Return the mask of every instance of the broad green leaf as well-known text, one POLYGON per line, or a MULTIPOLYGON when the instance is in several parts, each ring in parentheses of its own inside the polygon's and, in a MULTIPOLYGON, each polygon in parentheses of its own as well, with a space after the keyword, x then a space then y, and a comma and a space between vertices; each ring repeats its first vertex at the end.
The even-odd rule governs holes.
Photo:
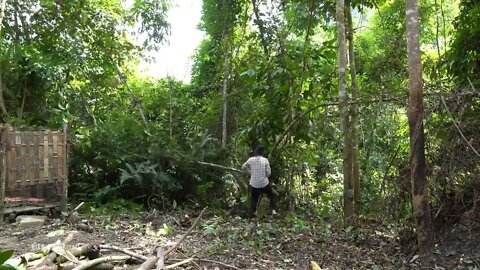
POLYGON ((3 264, 9 259, 13 256, 14 252, 14 250, 8 250, 0 252, 0 265, 3 264))

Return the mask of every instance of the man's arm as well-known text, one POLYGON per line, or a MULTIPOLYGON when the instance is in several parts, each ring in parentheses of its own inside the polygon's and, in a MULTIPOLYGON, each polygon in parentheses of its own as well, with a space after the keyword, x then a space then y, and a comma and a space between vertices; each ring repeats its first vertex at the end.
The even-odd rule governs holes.
POLYGON ((249 159, 242 165, 242 169, 247 171, 250 172, 250 165, 249 163, 250 159, 249 159))

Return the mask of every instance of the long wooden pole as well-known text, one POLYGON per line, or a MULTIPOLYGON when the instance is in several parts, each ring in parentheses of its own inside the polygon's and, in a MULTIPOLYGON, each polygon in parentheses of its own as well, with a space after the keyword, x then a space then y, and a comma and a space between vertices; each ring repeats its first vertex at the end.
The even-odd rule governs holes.
POLYGON ((5 203, 5 196, 6 174, 6 146, 8 131, 8 125, 3 125, 0 129, 0 141, 1 139, 0 158, 1 169, 0 176, 0 223, 3 223, 4 219, 5 203))
POLYGON ((61 209, 62 213, 67 211, 68 191, 69 180, 68 177, 68 146, 68 126, 66 123, 63 128, 63 181, 61 195, 61 209))

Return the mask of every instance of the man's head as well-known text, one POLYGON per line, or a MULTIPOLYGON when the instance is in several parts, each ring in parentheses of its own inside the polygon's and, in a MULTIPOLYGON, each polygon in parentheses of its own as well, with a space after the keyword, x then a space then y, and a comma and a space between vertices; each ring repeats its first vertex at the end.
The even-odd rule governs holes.
POLYGON ((258 145, 257 145, 255 149, 255 153, 256 155, 263 156, 265 146, 262 144, 258 145))

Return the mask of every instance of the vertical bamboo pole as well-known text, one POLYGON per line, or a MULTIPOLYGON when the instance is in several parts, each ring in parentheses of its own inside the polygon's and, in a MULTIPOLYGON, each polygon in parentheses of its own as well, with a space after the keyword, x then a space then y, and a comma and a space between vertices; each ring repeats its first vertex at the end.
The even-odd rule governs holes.
POLYGON ((0 157, 1 166, 0 181, 0 223, 3 223, 4 219, 5 201, 5 194, 6 172, 6 138, 8 131, 8 125, 5 125, 0 128, 0 137, 1 142, 0 157))
POLYGON ((48 183, 48 180, 50 176, 49 170, 50 166, 49 161, 49 134, 50 130, 46 130, 44 133, 43 140, 43 149, 44 169, 44 180, 43 178, 44 183, 48 183))
POLYGON ((36 183, 40 183, 40 153, 39 148, 40 140, 40 136, 38 131, 35 131, 34 133, 33 144, 33 159, 34 157, 33 164, 34 162, 33 168, 34 172, 33 173, 33 179, 34 179, 36 183))
POLYGON ((68 171, 67 164, 68 154, 67 150, 68 150, 67 146, 68 140, 68 127, 66 123, 63 128, 63 172, 62 176, 63 180, 62 183, 61 206, 61 210, 62 212, 66 212, 67 208, 68 190, 68 171))

